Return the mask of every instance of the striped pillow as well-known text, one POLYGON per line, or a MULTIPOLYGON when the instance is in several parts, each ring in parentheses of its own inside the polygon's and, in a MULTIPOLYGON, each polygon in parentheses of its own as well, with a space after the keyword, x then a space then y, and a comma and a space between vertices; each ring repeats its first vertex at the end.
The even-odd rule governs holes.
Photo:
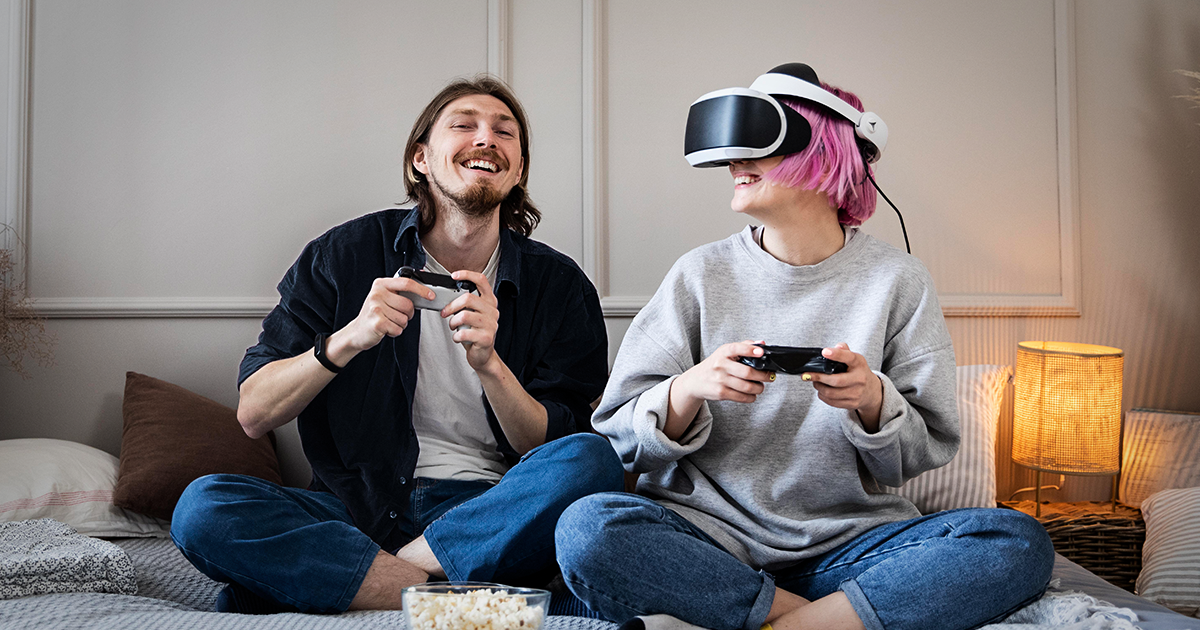
POLYGON ((0 522, 48 518, 70 525, 80 534, 98 537, 164 537, 168 535, 169 523, 128 511, 112 504, 118 469, 118 459, 107 452, 85 445, 64 440, 36 438, 26 439, 0 440, 0 522))
POLYGON ((1191 488, 1163 490, 1151 496, 1141 504, 1146 526, 1142 569, 1136 581, 1136 592, 1141 596, 1185 615, 1200 616, 1200 486, 1191 488))
POLYGON ((1160 490, 1200 486, 1200 458, 1195 457, 1200 451, 1200 414, 1142 409, 1134 409, 1125 416, 1120 491, 1120 501, 1133 507, 1139 507, 1145 499, 1160 490))
POLYGON ((1009 366, 987 365, 972 365, 956 367, 957 405, 961 429, 961 445, 955 458, 945 466, 925 473, 907 482, 899 489, 885 488, 886 491, 901 495, 912 501, 923 514, 964 507, 996 507, 996 492, 995 447, 997 439, 999 415, 1004 392, 1011 370, 1009 366))

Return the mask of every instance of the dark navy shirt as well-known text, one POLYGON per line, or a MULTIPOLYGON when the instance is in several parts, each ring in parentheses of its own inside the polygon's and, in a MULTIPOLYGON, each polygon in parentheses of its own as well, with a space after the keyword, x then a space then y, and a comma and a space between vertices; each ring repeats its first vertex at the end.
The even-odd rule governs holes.
MULTIPOLYGON (((299 415, 298 425, 303 447, 314 474, 311 489, 334 492, 348 508, 357 527, 386 549, 394 549, 408 542, 408 534, 400 530, 397 517, 407 505, 419 447, 411 419, 419 356, 420 317, 414 317, 399 337, 385 337, 378 345, 355 356, 299 415)), ((495 291, 500 311, 494 349, 526 390, 548 410, 547 442, 587 428, 591 411, 590 403, 601 394, 607 377, 607 337, 596 289, 572 259, 541 243, 502 228, 495 291)), ((418 235, 417 210, 391 209, 369 214, 336 227, 309 243, 278 285, 281 301, 265 318, 258 344, 248 349, 240 367, 239 384, 267 363, 311 351, 316 333, 338 331, 358 315, 375 278, 391 277, 402 265, 423 269, 426 257, 418 235)), ((519 461, 484 396, 487 421, 509 466, 519 461)))

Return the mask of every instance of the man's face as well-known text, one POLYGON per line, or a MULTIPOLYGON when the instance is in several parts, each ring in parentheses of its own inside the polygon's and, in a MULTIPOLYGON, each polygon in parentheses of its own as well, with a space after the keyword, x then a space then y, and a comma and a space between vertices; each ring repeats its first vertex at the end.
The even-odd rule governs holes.
POLYGON ((521 178, 523 167, 519 127, 509 108, 497 98, 487 95, 471 95, 456 99, 446 106, 430 129, 427 143, 419 144, 413 159, 414 168, 429 178, 434 196, 451 202, 465 213, 474 216, 486 216, 495 210, 521 178))

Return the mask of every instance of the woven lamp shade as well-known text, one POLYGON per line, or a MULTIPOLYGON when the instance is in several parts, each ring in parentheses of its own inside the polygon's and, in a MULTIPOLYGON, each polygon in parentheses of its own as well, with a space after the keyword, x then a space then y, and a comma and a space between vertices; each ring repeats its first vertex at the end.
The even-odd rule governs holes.
POLYGON ((1077 475, 1113 475, 1119 472, 1123 359, 1123 351, 1117 348, 1077 343, 1029 341, 1019 343, 1015 376, 1015 397, 1012 457, 1017 463, 1036 470, 1077 475))

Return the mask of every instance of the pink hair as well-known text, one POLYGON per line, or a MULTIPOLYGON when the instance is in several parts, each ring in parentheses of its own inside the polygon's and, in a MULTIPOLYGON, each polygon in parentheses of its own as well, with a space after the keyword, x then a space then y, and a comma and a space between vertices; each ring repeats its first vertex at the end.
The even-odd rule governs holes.
MULTIPOLYGON (((763 176, 768 180, 783 185, 827 193, 830 202, 838 207, 838 219, 841 224, 857 226, 872 216, 875 211, 877 199, 873 187, 864 174, 865 163, 858 147, 853 126, 850 122, 810 106, 809 102, 785 97, 779 100, 798 112, 808 120, 812 128, 812 140, 803 151, 787 155, 781 163, 763 176)), ((861 100, 853 93, 822 83, 821 87, 853 106, 856 110, 863 111, 861 100)))

